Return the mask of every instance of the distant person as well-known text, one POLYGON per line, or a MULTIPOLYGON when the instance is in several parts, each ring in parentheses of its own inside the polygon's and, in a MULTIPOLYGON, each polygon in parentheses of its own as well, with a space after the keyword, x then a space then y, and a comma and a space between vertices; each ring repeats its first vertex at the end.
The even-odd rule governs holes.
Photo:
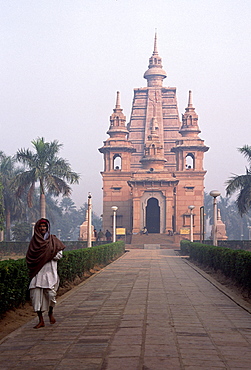
POLYGON ((26 256, 26 260, 31 280, 29 287, 32 304, 34 311, 38 314, 39 323, 33 328, 37 329, 45 326, 43 316, 43 311, 48 311, 49 320, 53 325, 56 321, 53 315, 53 309, 56 303, 56 294, 59 284, 59 278, 57 272, 57 262, 62 256, 62 251, 66 246, 54 235, 50 235, 50 222, 46 219, 39 219, 35 225, 34 234, 30 242, 26 256))
POLYGON ((94 232, 93 230, 95 241, 97 240, 97 232, 95 228, 94 227, 94 232))
POLYGON ((142 231, 142 234, 147 235, 148 235, 148 231, 146 227, 144 227, 142 231))
POLYGON ((100 229, 97 236, 97 240, 99 241, 103 241, 105 236, 101 229, 100 229))
POLYGON ((107 241, 111 241, 112 234, 111 233, 107 228, 105 235, 107 241))

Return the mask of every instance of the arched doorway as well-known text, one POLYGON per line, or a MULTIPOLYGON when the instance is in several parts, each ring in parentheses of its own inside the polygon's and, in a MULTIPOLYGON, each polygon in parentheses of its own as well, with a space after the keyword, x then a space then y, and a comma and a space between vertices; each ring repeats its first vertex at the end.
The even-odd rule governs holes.
POLYGON ((160 208, 158 199, 151 197, 153 198, 149 198, 147 202, 146 213, 146 227, 148 231, 148 233, 160 233, 160 208))

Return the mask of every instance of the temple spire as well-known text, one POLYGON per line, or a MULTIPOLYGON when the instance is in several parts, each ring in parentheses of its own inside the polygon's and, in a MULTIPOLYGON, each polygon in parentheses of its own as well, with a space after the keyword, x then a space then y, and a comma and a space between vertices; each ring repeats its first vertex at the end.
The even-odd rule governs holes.
POLYGON ((192 92, 190 89, 189 91, 188 106, 188 107, 192 107, 193 106, 192 99, 192 92))
POLYGON ((158 53, 157 48, 157 32, 155 32, 154 43, 154 48, 152 56, 149 58, 149 62, 148 69, 144 74, 144 78, 147 79, 148 84, 146 85, 149 87, 162 87, 163 79, 167 77, 167 76, 166 72, 162 69, 162 60, 158 53))
POLYGON ((123 139, 128 135, 128 131, 126 127, 126 118, 124 114, 123 115, 123 110, 120 105, 120 92, 118 91, 117 90, 115 107, 111 116, 110 117, 110 126, 108 131, 107 132, 110 136, 112 138, 123 138, 123 139))
POLYGON ((153 55, 158 55, 157 46, 157 31, 155 30, 154 44, 154 48, 153 55))
POLYGON ((117 91, 116 103, 115 108, 116 109, 120 109, 120 93, 121 92, 117 91))
POLYGON ((196 113, 192 103, 192 92, 190 89, 189 94, 188 101, 188 105, 185 109, 185 113, 182 116, 182 125, 180 131, 179 131, 184 138, 184 136, 197 137, 200 132, 200 130, 198 124, 198 116, 196 113))

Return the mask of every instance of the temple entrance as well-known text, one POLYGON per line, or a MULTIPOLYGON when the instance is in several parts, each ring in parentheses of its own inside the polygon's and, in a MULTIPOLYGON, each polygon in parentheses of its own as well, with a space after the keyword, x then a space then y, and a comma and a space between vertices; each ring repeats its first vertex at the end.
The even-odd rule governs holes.
POLYGON ((155 198, 151 198, 147 200, 146 215, 146 226, 149 234, 150 233, 160 233, 160 212, 159 201, 155 198))

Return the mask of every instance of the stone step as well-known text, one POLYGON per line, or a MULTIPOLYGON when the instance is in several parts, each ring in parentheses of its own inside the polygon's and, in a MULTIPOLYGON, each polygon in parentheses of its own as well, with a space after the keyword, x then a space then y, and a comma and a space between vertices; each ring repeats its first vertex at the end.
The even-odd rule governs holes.
POLYGON ((130 248, 151 249, 154 247, 146 247, 155 245, 162 249, 165 248, 176 248, 179 246, 179 242, 176 240, 175 236, 170 236, 166 234, 151 234, 149 233, 148 235, 144 235, 136 234, 132 235, 132 239, 131 241, 130 248))

